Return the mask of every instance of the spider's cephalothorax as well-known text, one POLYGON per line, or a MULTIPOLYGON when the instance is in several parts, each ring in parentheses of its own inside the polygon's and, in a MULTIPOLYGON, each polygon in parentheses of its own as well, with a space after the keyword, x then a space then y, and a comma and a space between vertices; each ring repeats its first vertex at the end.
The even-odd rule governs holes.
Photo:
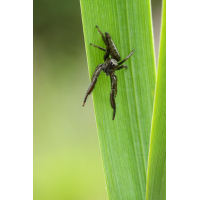
POLYGON ((114 43, 111 38, 110 34, 106 32, 105 33, 105 37, 103 34, 99 29, 97 25, 96 27, 102 36, 104 42, 107 48, 105 49, 99 46, 94 45, 90 43, 90 45, 91 45, 105 51, 104 59, 104 63, 97 66, 91 80, 91 83, 87 91, 84 99, 83 106, 84 106, 88 96, 92 91, 94 88, 97 81, 98 76, 100 75, 101 71, 105 72, 107 76, 110 75, 111 83, 111 89, 110 98, 111 106, 113 109, 113 117, 112 119, 114 120, 116 112, 116 109, 115 98, 117 94, 117 76, 115 75, 115 71, 120 69, 125 68, 127 69, 127 65, 121 65, 133 54, 134 50, 124 59, 120 62, 119 62, 121 59, 120 55, 114 43), (112 57, 110 58, 109 59, 109 54, 112 57))
POLYGON ((117 69, 118 65, 118 63, 115 59, 109 58, 105 61, 105 62, 103 66, 101 67, 103 67, 103 71, 105 72, 107 76, 113 71, 113 72, 117 69))

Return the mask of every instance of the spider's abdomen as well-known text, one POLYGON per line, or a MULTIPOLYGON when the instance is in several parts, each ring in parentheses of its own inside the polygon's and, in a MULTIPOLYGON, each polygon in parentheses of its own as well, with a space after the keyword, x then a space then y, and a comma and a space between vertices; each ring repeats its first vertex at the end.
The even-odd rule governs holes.
POLYGON ((117 61, 121 60, 120 54, 119 53, 112 39, 111 38, 110 34, 106 32, 105 33, 106 39, 109 51, 110 54, 112 58, 116 59, 117 61))

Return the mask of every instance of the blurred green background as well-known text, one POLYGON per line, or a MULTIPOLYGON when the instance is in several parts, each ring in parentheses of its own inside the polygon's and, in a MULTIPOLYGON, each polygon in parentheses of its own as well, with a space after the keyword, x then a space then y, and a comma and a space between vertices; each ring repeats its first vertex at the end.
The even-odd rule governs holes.
MULTIPOLYGON (((92 96, 90 95, 84 108, 82 106, 83 99, 86 91, 89 85, 89 77, 86 58, 82 25, 80 6, 79 1, 71 0, 64 1, 60 0, 55 1, 51 0, 33 0, 33 7, 33 81, 33 103, 33 190, 34 200, 102 200, 107 199, 106 188, 103 171, 96 127, 92 100, 92 96)), ((154 37, 156 54, 158 54, 160 27, 161 0, 153 0, 152 4, 154 27, 154 37)))

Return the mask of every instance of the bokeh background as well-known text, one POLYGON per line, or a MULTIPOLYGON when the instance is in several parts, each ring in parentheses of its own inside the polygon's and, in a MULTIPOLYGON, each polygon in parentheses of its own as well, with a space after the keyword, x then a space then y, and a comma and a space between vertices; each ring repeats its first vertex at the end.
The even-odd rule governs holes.
MULTIPOLYGON (((82 103, 85 93, 89 85, 89 79, 83 33, 80 6, 79 1, 71 0, 64 1, 62 0, 34 0, 33 3, 33 62, 33 86, 34 84, 33 93, 33 160, 33 194, 34 200, 103 200, 107 199, 106 189, 96 127, 93 105, 91 96, 89 96, 86 106, 83 108, 82 103)), ((161 14, 161 0, 153 0, 152 5, 153 19, 154 37, 156 56, 158 55, 161 14)))

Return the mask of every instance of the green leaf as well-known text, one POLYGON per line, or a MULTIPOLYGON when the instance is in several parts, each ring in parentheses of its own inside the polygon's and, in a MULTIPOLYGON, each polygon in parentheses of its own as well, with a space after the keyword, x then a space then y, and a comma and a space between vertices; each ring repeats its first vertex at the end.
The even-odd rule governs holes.
MULTIPOLYGON (((134 49, 134 54, 124 63, 129 67, 116 72, 118 83, 118 91, 116 99, 116 116, 114 122, 112 118, 113 111, 110 104, 110 96, 111 88, 110 77, 108 77, 102 72, 92 93, 101 152, 105 176, 108 195, 110 200, 124 199, 139 200, 144 200, 146 195, 146 181, 149 146, 155 87, 155 81, 156 77, 155 68, 155 61, 151 15, 151 8, 149 0, 116 0, 112 1, 104 0, 81 0, 81 7, 84 35, 90 78, 98 64, 103 63, 104 52, 91 46, 90 43, 106 48, 102 38, 94 25, 98 25, 101 31, 110 33, 111 36, 123 60, 134 49)), ((91 103, 91 96, 89 96, 83 109, 87 109, 87 104, 91 103)))
POLYGON ((150 146, 147 182, 147 187, 146 200, 162 200, 166 199, 166 2, 167 1, 163 0, 162 22, 161 35, 160 48, 157 79, 156 87, 156 91, 153 116, 151 133, 150 146))

